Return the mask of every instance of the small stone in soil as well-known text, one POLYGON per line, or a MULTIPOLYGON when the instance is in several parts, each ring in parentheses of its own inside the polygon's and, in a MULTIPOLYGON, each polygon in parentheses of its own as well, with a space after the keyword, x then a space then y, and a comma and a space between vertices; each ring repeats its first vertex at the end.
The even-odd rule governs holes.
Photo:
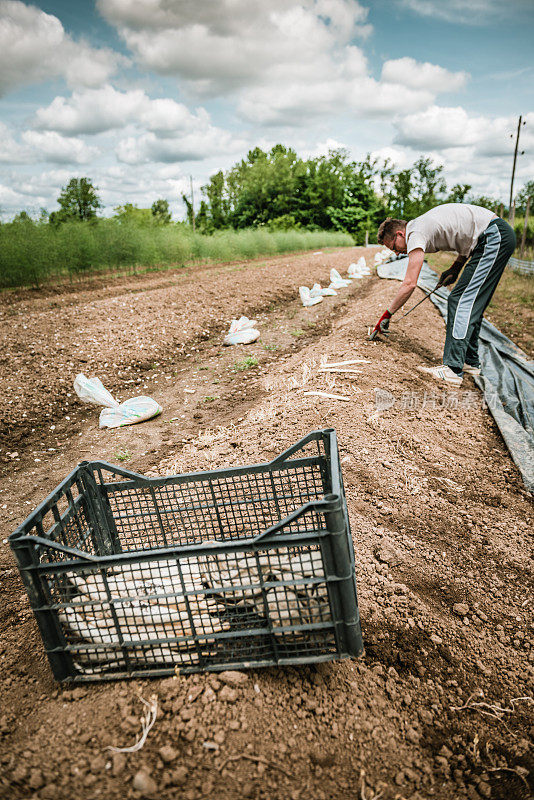
POLYGON ((453 613, 458 616, 462 617, 466 616, 469 612, 469 606, 464 603, 457 603, 453 605, 453 613))
POLYGON ((239 685, 244 683, 248 681, 248 676, 246 673, 235 670, 221 672, 218 676, 219 680, 226 684, 235 685, 239 685))
POLYGON ((142 797, 147 797, 149 798, 156 795, 158 788, 156 783, 145 770, 140 770, 135 774, 132 784, 133 788, 140 793, 142 797))
POLYGON ((166 746, 161 747, 158 752, 161 758, 164 763, 169 763, 173 761, 177 758, 178 753, 173 747, 169 745, 164 745, 166 746))

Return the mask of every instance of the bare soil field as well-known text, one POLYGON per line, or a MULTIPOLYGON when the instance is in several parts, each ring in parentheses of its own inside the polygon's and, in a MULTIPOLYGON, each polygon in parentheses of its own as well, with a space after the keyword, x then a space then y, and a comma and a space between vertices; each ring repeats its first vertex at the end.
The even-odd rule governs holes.
POLYGON ((146 798, 304 800, 444 800, 469 799, 524 800, 531 797, 534 653, 532 646, 532 505, 498 431, 471 378, 444 391, 415 367, 441 361, 444 321, 430 302, 391 329, 389 341, 367 342, 367 327, 376 322, 396 288, 375 276, 358 281, 309 310, 302 307, 297 295, 299 284, 327 283, 331 266, 345 274, 350 262, 375 250, 356 248, 218 266, 196 267, 51 291, 19 292, 0 297, 1 477, 1 624, 0 797, 18 800, 146 798), (365 653, 361 659, 303 667, 90 684, 73 688, 55 684, 6 538, 80 460, 96 458, 152 475, 268 461, 310 431, 330 426, 337 431, 352 531, 365 653), (98 376, 118 400, 146 393, 162 404, 163 414, 150 422, 111 431, 98 429, 99 408, 79 403, 72 382, 79 371, 98 376), (233 315, 257 318, 262 338, 252 345, 224 348, 221 341, 233 315), (106 748, 131 746, 140 735, 144 699, 157 695, 159 716, 139 752, 114 754, 106 748), (322 360, 369 359, 359 375, 329 381, 317 368, 322 360), (307 396, 314 389, 350 395, 350 403, 307 396), (377 406, 376 397, 389 397, 389 407, 377 406), (258 364, 239 368, 252 355, 258 364))

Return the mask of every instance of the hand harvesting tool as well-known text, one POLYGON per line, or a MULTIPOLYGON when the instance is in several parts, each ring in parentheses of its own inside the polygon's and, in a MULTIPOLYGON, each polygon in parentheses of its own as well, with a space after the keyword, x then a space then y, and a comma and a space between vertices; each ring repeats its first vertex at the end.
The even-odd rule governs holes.
MULTIPOLYGON (((369 340, 374 340, 380 332, 385 335, 389 335, 389 326, 392 315, 386 310, 373 330, 369 334, 369 340)), ((401 316, 398 320, 394 320, 394 322, 398 322, 409 314, 434 293, 439 287, 439 285, 429 292, 411 308, 401 316)))
POLYGON ((422 303, 433 294, 436 292, 439 287, 437 285, 433 290, 428 293, 419 301, 411 308, 406 312, 397 320, 395 322, 399 321, 405 317, 409 314, 414 310, 422 303))

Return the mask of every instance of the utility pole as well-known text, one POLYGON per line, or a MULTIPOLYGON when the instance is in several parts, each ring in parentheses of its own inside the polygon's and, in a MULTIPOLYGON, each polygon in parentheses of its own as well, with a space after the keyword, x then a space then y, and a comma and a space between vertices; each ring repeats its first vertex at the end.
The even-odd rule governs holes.
POLYGON ((195 220, 194 201, 193 184, 192 179, 192 175, 190 175, 190 182, 191 198, 192 220, 193 233, 194 231, 195 233, 195 220))
MULTIPOLYGON (((516 162, 518 153, 518 149, 520 134, 521 125, 527 124, 524 121, 522 124, 522 115, 520 115, 516 134, 516 140, 514 152, 513 164, 513 168, 512 172, 510 193, 509 208, 509 218, 512 211, 513 191, 514 178, 515 174, 516 162)), ((509 136, 513 139, 513 133, 509 136)), ((521 151, 520 155, 524 154, 524 151, 521 151)))

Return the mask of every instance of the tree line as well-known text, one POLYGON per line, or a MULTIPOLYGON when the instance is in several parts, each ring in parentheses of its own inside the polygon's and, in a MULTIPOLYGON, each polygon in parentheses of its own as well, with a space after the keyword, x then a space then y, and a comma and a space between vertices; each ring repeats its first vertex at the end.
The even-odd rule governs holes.
MULTIPOLYGON (((272 228, 302 227, 341 230, 349 233, 361 244, 366 232, 372 235, 386 215, 409 220, 444 202, 466 202, 487 207, 498 213, 506 207, 501 201, 471 193, 471 184, 456 184, 448 189, 443 174, 444 166, 433 164, 432 159, 421 156, 407 169, 397 170, 389 159, 374 159, 369 155, 362 161, 351 160, 348 151, 342 149, 332 150, 324 156, 302 160, 291 148, 278 144, 267 152, 255 147, 247 156, 228 171, 215 173, 203 189, 204 197, 195 216, 196 225, 207 233, 226 228, 236 229, 266 225, 272 228)), ((516 212, 524 211, 528 197, 534 193, 534 181, 530 181, 516 197, 516 212)), ((192 224, 194 211, 190 199, 184 195, 188 218, 192 224)))
MULTIPOLYGON (((506 204, 492 198, 472 194, 470 184, 457 184, 447 189, 442 166, 433 164, 430 158, 420 156, 409 168, 397 170, 390 160, 373 159, 369 154, 363 161, 351 160, 348 151, 341 149, 332 150, 326 155, 306 159, 299 157, 292 148, 277 144, 267 152, 257 147, 229 170, 216 172, 202 188, 202 201, 196 210, 190 197, 183 195, 188 225, 207 235, 220 231, 266 227, 270 230, 329 230, 349 233, 357 243, 363 243, 366 233, 372 237, 383 218, 391 216, 410 220, 442 202, 469 202, 501 213, 506 204)), ((66 222, 95 222, 102 207, 98 191, 89 178, 71 178, 58 197, 59 209, 49 215, 43 208, 39 222, 57 227, 66 222)), ((159 198, 148 208, 139 208, 129 202, 115 208, 114 219, 119 223, 145 227, 171 224, 168 200, 159 198)), ((534 193, 534 181, 529 181, 516 196, 516 213, 523 213, 529 196, 534 193)), ((32 222, 27 212, 21 212, 13 222, 32 222)))

